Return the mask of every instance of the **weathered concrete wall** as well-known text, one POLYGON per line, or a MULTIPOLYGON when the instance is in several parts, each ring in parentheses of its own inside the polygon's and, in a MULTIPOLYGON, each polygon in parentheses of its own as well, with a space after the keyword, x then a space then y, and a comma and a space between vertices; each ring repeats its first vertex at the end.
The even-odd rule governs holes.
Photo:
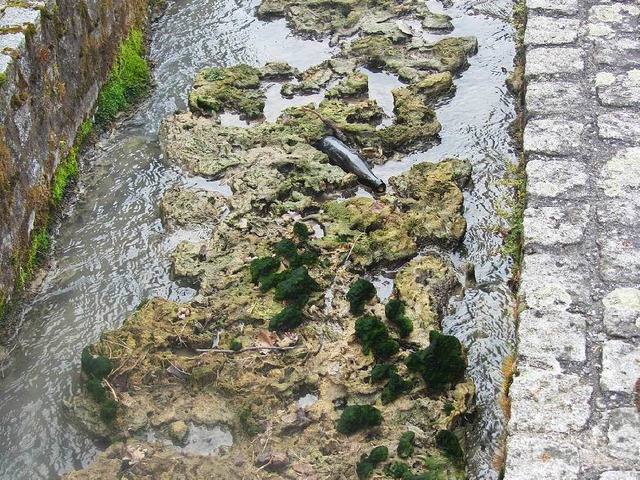
POLYGON ((526 126, 524 132, 524 146, 527 163, 527 206, 524 216, 525 254, 519 294, 527 308, 519 317, 517 372, 511 387, 511 420, 509 426, 505 480, 545 479, 572 480, 636 480, 640 478, 640 243, 638 233, 640 218, 640 45, 638 34, 640 11, 637 1, 570 0, 527 0, 529 11, 525 36, 526 58, 526 126))
POLYGON ((0 301, 10 297, 15 285, 21 262, 25 260, 29 247, 29 238, 35 228, 41 227, 50 205, 50 190, 56 169, 73 144, 79 127, 90 115, 100 87, 108 76, 119 45, 131 28, 145 21, 147 10, 147 0, 58 0, 15 2, 0 1, 0 301))

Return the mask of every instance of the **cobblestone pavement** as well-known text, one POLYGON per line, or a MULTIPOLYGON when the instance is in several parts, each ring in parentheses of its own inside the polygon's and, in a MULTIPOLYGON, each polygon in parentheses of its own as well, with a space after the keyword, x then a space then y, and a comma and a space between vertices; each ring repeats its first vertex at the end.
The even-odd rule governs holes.
POLYGON ((639 1, 528 0, 528 21, 525 35, 526 57, 526 123, 524 139, 528 181, 525 217, 525 259, 519 295, 527 307, 519 319, 518 372, 510 391, 512 409, 508 435, 505 480, 538 479, 563 479, 640 480, 640 405, 634 393, 640 386, 640 187, 640 5, 639 1))

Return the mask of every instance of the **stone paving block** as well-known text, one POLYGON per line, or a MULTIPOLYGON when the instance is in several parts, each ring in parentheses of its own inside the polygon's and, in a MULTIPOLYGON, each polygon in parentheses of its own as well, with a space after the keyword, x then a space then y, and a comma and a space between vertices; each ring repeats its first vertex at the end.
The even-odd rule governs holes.
POLYGON ((637 112, 631 111, 620 111, 622 110, 598 115, 597 122, 600 137, 606 139, 611 139, 622 140, 626 142, 636 144, 640 143, 640 117, 637 112))
POLYGON ((35 9, 25 8, 14 6, 6 8, 0 18, 0 28, 5 28, 15 26, 21 26, 27 24, 38 24, 40 17, 40 11, 35 9))
POLYGON ((527 55, 527 60, 525 68, 525 76, 528 77, 544 75, 567 74, 574 74, 582 72, 584 68, 583 53, 582 49, 575 48, 561 47, 550 48, 544 47, 539 47, 528 50, 527 55))
POLYGON ((596 209, 597 220, 607 231, 612 229, 625 231, 640 224, 640 192, 636 191, 626 191, 614 198, 607 198, 599 202, 596 209))
POLYGON ((512 405, 509 431, 524 431, 540 433, 549 432, 571 433, 581 430, 586 424, 591 414, 590 401, 593 388, 587 384, 588 379, 583 379, 579 376, 529 368, 514 378, 509 394, 512 405))
POLYGON ((566 14, 569 15, 576 13, 578 8, 578 0, 527 0, 527 8, 530 10, 541 10, 566 14))
POLYGON ((527 183, 527 194, 532 197, 549 198, 563 198, 576 199, 584 197, 586 193, 589 178, 584 165, 576 161, 566 160, 529 160, 526 165, 527 183))
POLYGON ((528 207, 524 213, 524 244, 526 248, 532 245, 553 246, 564 246, 578 243, 582 241, 589 218, 589 205, 571 205, 544 207, 528 207))
POLYGON ((535 15, 530 15, 527 20, 527 24, 524 41, 526 46, 541 45, 556 45, 572 43, 576 41, 578 36, 579 20, 575 19, 557 18, 535 15))
POLYGON ((598 97, 602 104, 608 106, 640 106, 640 70, 634 69, 620 75, 615 75, 609 72, 601 72, 597 74, 595 83, 598 97))
POLYGON ((549 155, 567 156, 576 154, 580 146, 581 137, 584 130, 584 125, 578 122, 568 120, 562 117, 553 117, 555 118, 536 119, 528 121, 525 127, 523 139, 525 153, 539 153, 549 155))
POLYGON ((587 302, 591 301, 592 262, 583 255, 574 255, 562 252, 555 254, 543 253, 529 254, 525 255, 519 290, 519 295, 523 297, 529 308, 543 313, 554 312, 565 313, 570 306, 578 302, 587 302))
POLYGON ((635 336, 640 336, 640 290, 633 288, 618 288, 610 293, 603 299, 604 311, 604 323, 607 333, 611 335, 625 337, 629 338, 635 336))
POLYGON ((566 311, 539 312, 535 310, 529 309, 520 314, 518 328, 518 355, 531 360, 539 360, 544 361, 550 365, 559 360, 577 362, 584 362, 586 358, 586 320, 584 316, 566 311))
POLYGON ((620 459, 633 461, 637 463, 640 457, 640 416, 638 412, 635 408, 620 408, 611 412, 607 434, 609 442, 609 453, 614 457, 620 459))
POLYGON ((602 372, 600 378, 601 387, 606 391, 632 394, 636 382, 640 377, 640 348, 633 344, 622 340, 610 340, 605 342, 602 353, 602 372))
POLYGON ((548 82, 532 80, 527 84, 526 95, 526 111, 529 116, 543 114, 563 114, 571 113, 585 104, 585 94, 582 90, 579 84, 568 82, 548 82))
POLYGON ((608 471, 601 474, 598 480, 640 480, 640 472, 634 471, 608 471))
MULTIPOLYGON (((630 191, 636 193, 640 186, 640 147, 633 147, 620 150, 605 164, 602 170, 602 187, 605 194, 610 197, 625 197, 625 193, 630 191)), ((640 125, 640 118, 638 122, 640 125)))
POLYGON ((594 60, 597 64, 604 65, 609 65, 622 68, 627 67, 636 67, 640 66, 640 56, 636 54, 640 49, 640 39, 623 37, 614 39, 594 38, 594 60))
POLYGON ((589 10, 588 23, 589 21, 588 32, 590 36, 606 36, 611 37, 620 32, 633 33, 637 30, 637 23, 640 12, 639 6, 616 3, 609 5, 596 5, 589 10))
POLYGON ((606 230, 600 235, 604 238, 599 239, 600 249, 600 263, 599 267, 601 276, 605 281, 610 282, 614 285, 627 284, 636 284, 640 276, 640 250, 637 233, 621 234, 611 230, 606 230))
POLYGON ((578 480, 580 467, 579 461, 580 457, 578 449, 570 440, 563 436, 559 437, 553 437, 525 432, 521 432, 509 437, 504 480, 578 480))

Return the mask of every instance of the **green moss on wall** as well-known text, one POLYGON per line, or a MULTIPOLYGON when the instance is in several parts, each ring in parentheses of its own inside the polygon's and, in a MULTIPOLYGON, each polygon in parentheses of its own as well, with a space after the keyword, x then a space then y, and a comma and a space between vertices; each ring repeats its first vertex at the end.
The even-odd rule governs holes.
POLYGON ((101 91, 98 97, 97 109, 95 115, 95 123, 99 126, 104 127, 114 120, 119 112, 125 110, 142 97, 151 85, 151 78, 149 66, 144 58, 145 49, 142 31, 133 29, 120 47, 109 79, 101 91))

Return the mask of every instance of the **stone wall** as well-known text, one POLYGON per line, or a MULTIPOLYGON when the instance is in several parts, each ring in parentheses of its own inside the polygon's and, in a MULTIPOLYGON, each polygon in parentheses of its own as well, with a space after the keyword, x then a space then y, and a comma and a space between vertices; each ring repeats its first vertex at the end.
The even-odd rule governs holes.
POLYGON ((30 238, 35 230, 43 227, 51 204, 51 188, 58 166, 73 145, 79 126, 90 118, 100 87, 108 77, 119 45, 132 27, 141 26, 147 15, 147 0, 60 0, 8 2, 0 0, 0 301, 10 300, 20 269, 28 255, 30 238))

